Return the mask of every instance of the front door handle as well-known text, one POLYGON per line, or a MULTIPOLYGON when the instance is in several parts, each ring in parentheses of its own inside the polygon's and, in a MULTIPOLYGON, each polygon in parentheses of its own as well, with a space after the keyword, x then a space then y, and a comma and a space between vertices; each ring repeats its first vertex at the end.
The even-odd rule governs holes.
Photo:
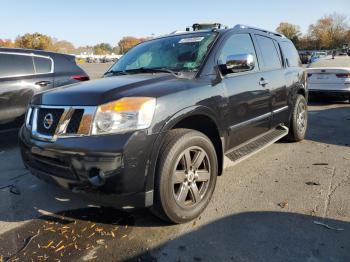
POLYGON ((269 84, 269 81, 268 81, 263 78, 261 78, 259 82, 259 86, 260 85, 264 87, 269 84))
POLYGON ((39 86, 43 87, 47 86, 51 84, 51 81, 38 81, 40 82, 36 82, 35 85, 39 85, 39 86))

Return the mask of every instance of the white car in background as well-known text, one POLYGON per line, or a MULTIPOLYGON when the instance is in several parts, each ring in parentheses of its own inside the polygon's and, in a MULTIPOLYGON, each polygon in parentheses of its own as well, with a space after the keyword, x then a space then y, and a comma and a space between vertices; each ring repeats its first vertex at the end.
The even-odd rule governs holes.
POLYGON ((342 100, 350 100, 350 57, 339 56, 334 59, 330 58, 319 60, 311 64, 307 70, 308 75, 309 91, 310 95, 313 96, 321 95, 327 98, 332 98, 342 100))

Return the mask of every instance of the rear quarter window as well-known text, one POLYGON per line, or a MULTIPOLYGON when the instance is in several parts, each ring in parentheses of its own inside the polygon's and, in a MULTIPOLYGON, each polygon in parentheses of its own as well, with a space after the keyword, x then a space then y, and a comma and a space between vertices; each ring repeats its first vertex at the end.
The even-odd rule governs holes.
POLYGON ((70 74, 69 75, 78 73, 82 71, 79 66, 75 63, 75 61, 74 57, 73 57, 62 55, 57 54, 53 57, 55 65, 54 67, 55 73, 68 74, 70 74))
POLYGON ((35 74, 33 60, 32 56, 25 55, 9 54, 0 53, 0 77, 10 77, 26 75, 31 75, 35 74))
POLYGON ((34 61, 36 73, 41 74, 50 73, 52 70, 52 64, 51 59, 43 57, 35 57, 34 55, 34 61))
POLYGON ((262 55, 263 60, 262 63, 262 69, 265 70, 274 70, 279 69, 283 66, 282 65, 279 53, 272 39, 271 38, 259 35, 255 35, 262 55))
POLYGON ((292 67, 299 67, 301 62, 300 63, 300 58, 298 53, 294 45, 290 42, 283 41, 282 43, 281 41, 281 46, 286 62, 287 66, 292 67))

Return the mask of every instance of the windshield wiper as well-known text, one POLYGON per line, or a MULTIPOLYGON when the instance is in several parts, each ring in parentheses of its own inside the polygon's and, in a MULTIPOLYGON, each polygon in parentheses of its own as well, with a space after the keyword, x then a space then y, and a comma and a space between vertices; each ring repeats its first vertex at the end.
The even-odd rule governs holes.
POLYGON ((140 68, 126 70, 122 72, 130 73, 133 72, 139 72, 144 73, 151 72, 155 73, 159 72, 160 73, 162 72, 169 73, 175 76, 176 77, 178 77, 179 73, 168 68, 159 67, 155 68, 140 67, 140 68))
POLYGON ((104 75, 110 74, 115 75, 125 75, 129 74, 125 71, 121 71, 111 70, 109 71, 107 71, 104 75))

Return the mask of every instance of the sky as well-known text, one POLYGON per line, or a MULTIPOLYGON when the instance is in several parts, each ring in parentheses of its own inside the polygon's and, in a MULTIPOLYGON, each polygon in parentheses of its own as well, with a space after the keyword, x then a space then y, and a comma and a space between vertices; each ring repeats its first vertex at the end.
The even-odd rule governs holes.
POLYGON ((56 38, 60 40, 68 40, 76 46, 92 45, 103 42, 107 42, 114 46, 124 36, 144 37, 169 33, 176 30, 184 29, 196 22, 219 22, 230 27, 236 24, 244 24, 274 31, 280 22, 288 22, 299 25, 304 34, 307 30, 309 25, 325 15, 335 12, 345 15, 350 19, 350 0, 245 0, 241 1, 233 0, 154 0, 131 0, 127 1, 109 0, 7 0, 1 0, 0 15, 0 38, 8 38, 13 39, 17 36, 27 33, 39 32, 56 38))

